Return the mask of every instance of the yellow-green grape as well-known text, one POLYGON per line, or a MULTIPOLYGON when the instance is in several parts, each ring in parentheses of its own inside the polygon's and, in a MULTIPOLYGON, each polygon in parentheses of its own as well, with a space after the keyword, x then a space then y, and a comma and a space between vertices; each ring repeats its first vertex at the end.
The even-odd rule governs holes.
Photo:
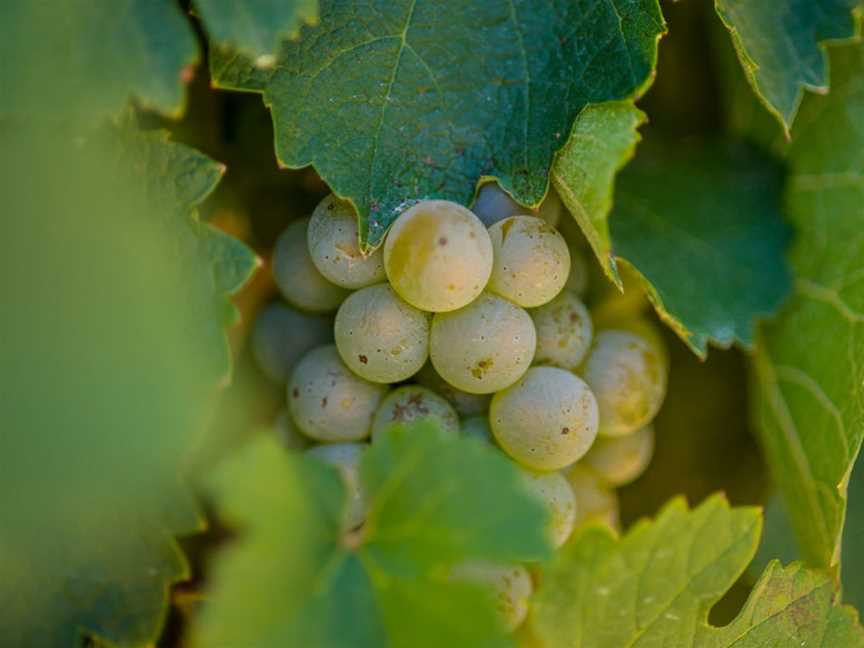
POLYGON ((582 250, 573 245, 568 243, 568 247, 570 256, 570 270, 564 290, 572 292, 583 299, 588 291, 590 270, 584 254, 582 250))
POLYGON ((663 351, 644 338, 629 331, 610 329, 599 332, 595 337, 595 343, 582 370, 583 376, 597 399, 600 416, 599 435, 613 437, 629 435, 651 422, 657 413, 665 397, 667 378, 667 366, 663 351))
POLYGON ((494 393, 512 384, 522 376, 531 364, 536 349, 536 334, 533 322, 527 311, 495 295, 484 293, 476 301, 457 311, 437 314, 433 317, 430 336, 430 359, 435 369, 444 380, 461 390, 477 394, 494 393))
POLYGON ((462 421, 461 430, 463 436, 474 438, 490 443, 494 442, 488 417, 484 416, 473 416, 462 421))
POLYGON ((531 311, 537 334, 537 346, 534 362, 538 364, 547 364, 571 370, 575 370, 583 361, 590 347, 593 334, 593 325, 587 308, 576 294, 565 290, 550 302, 531 311))
POLYGON ((450 404, 439 395, 426 388, 415 385, 407 385, 394 390, 383 400, 375 413, 372 425, 372 437, 374 441, 376 435, 393 424, 421 421, 434 421, 446 434, 459 435, 459 421, 458 416, 450 404))
POLYGON ((553 299, 563 288, 567 280, 570 264, 569 250, 565 240, 556 230, 541 219, 530 216, 512 216, 488 228, 494 251, 494 265, 487 289, 523 307, 537 307, 553 299))
POLYGON ((326 317, 302 313, 284 304, 276 302, 267 306, 257 315, 251 335, 251 348, 253 356, 264 374, 276 382, 285 383, 289 377, 293 366, 300 357, 310 349, 332 341, 332 320, 326 317))
POLYGON ((470 417, 479 415, 488 412, 491 397, 487 394, 474 394, 463 391, 451 385, 436 372, 431 362, 427 362, 415 377, 417 383, 439 394, 449 402, 460 416, 470 417))
POLYGON ((523 470, 522 473, 527 489, 543 503, 549 514, 548 519, 547 534, 551 544, 555 548, 562 546, 572 533, 577 513, 577 503, 573 490, 565 477, 560 472, 536 472, 523 470))
POLYGON ((360 250, 357 220, 357 215, 349 202, 340 200, 331 193, 321 201, 314 211, 308 226, 307 239, 310 256, 316 267, 327 280, 344 288, 357 289, 384 281, 386 277, 383 260, 383 255, 380 249, 365 256, 360 250))
POLYGON ((361 289, 349 296, 340 307, 335 320, 335 341, 341 357, 347 366, 362 378, 379 383, 395 383, 406 379, 415 374, 427 360, 429 345, 429 315, 403 302, 387 283, 383 283, 361 289))
POLYGON ((360 378, 350 371, 341 360, 335 345, 326 345, 309 351, 296 365, 288 385, 288 400, 290 412, 295 423, 306 436, 319 441, 330 442, 354 441, 364 439, 369 435, 373 416, 387 390, 386 386, 373 383, 360 378))
POLYGON ((576 499, 576 519, 574 524, 577 528, 589 523, 599 522, 608 526, 613 530, 620 531, 620 521, 618 497, 616 492, 601 482, 599 477, 580 462, 562 472, 569 483, 576 499))
POLYGON ((480 219, 487 228, 499 221, 514 215, 526 214, 528 210, 517 203, 495 182, 490 182, 481 186, 472 210, 480 219))
POLYGON ((468 561, 452 566, 450 574, 451 581, 475 584, 487 590, 495 602, 499 617, 504 627, 508 632, 512 632, 522 624, 527 616, 529 599, 533 591, 533 585, 530 574, 524 566, 516 564, 505 565, 478 561, 468 561))
POLYGON ((335 443, 318 445, 307 450, 306 454, 317 458, 332 466, 338 470, 346 487, 347 495, 343 516, 343 524, 346 531, 352 530, 360 526, 365 521, 366 513, 366 506, 365 497, 359 475, 359 465, 364 452, 368 449, 368 444, 362 443, 335 443))
POLYGON ((649 308, 650 304, 639 272, 625 261, 619 260, 617 265, 623 288, 623 292, 610 282, 600 270, 598 265, 594 268, 597 275, 596 280, 591 283, 592 293, 590 301, 592 305, 592 316, 598 329, 606 327, 614 327, 616 322, 639 317, 649 308))
POLYGON ((524 377, 511 387, 496 394, 491 402, 490 421, 493 433, 500 446, 516 461, 534 470, 549 471, 562 469, 580 459, 589 449, 596 437, 598 421, 597 403, 587 384, 571 372, 556 367, 535 367, 528 370, 524 377))
POLYGON ((287 408, 285 408, 278 413, 274 423, 275 430, 278 438, 287 449, 296 451, 300 451, 304 450, 310 446, 311 442, 309 438, 302 434, 293 421, 287 408))
POLYGON ((492 245, 487 231, 483 224, 471 211, 453 202, 441 200, 426 200, 418 203, 403 213, 394 223, 384 244, 384 259, 387 276, 393 288, 405 301, 419 309, 432 312, 452 311, 467 305, 481 293, 489 280, 493 261, 492 245))
POLYGON ((634 433, 626 436, 613 438, 598 438, 583 460, 584 464, 595 472, 604 482, 613 487, 623 486, 637 479, 645 470, 650 462, 654 449, 654 429, 652 425, 647 425, 634 433))
POLYGON ((345 289, 330 282, 322 276, 313 262, 308 250, 307 239, 308 217, 291 223, 278 238, 273 251, 272 262, 272 269, 274 280, 280 292, 286 300, 301 310, 317 313, 325 313, 334 311, 349 293, 345 289))

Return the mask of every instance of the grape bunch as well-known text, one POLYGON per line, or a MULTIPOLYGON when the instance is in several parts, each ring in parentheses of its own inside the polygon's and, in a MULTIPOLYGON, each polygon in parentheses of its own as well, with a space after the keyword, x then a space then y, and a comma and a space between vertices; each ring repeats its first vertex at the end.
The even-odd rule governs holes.
MULTIPOLYGON (((360 250, 356 215, 350 204, 328 195, 308 218, 291 223, 278 238, 272 257, 273 276, 283 300, 266 307, 257 318, 252 337, 252 350, 263 372, 286 386, 287 404, 276 425, 287 447, 309 453, 339 469, 350 495, 343 522, 346 533, 362 528, 366 509, 357 467, 364 451, 389 425, 429 419, 448 435, 472 437, 499 449, 519 467, 526 487, 549 509, 547 536, 559 548, 578 526, 590 520, 618 527, 617 488, 633 481, 646 469, 655 445, 652 423, 666 394, 668 362, 660 335, 643 316, 644 297, 618 296, 601 280, 592 281, 583 240, 570 217, 556 230, 563 208, 554 192, 535 213, 524 209, 493 183, 483 186, 472 210, 445 200, 421 200, 399 215, 381 248, 365 256, 360 250)), ((504 624, 514 630, 525 617, 532 580, 524 565, 454 564, 450 578, 484 585, 495 595, 504 624)))

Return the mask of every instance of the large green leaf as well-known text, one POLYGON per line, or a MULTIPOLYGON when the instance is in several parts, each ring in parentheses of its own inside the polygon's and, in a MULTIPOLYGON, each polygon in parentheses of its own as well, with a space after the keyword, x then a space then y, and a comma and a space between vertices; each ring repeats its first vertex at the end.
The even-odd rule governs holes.
POLYGON ((329 0, 321 4, 320 26, 304 31, 300 40, 282 46, 274 72, 263 74, 236 54, 213 53, 211 71, 217 85, 262 92, 275 120, 277 156, 289 168, 312 164, 337 194, 351 200, 359 209, 362 242, 375 247, 405 204, 420 198, 445 198, 468 204, 480 178, 494 175, 515 198, 526 205, 538 205, 546 192, 553 155, 565 142, 574 119, 587 104, 638 96, 650 81, 656 60, 656 42, 665 27, 656 0, 514 0, 510 2, 468 2, 461 0, 396 0, 371 7, 358 0, 329 0))
MULTIPOLYGON (((861 267, 864 256, 864 134, 860 117, 864 112, 864 47, 858 45, 832 49, 833 90, 827 97, 807 96, 794 130, 789 155, 791 174, 786 195, 788 210, 798 232, 791 258, 796 278, 793 298, 775 322, 765 327, 755 360, 756 415, 767 460, 783 496, 804 557, 818 566, 836 567, 840 558, 840 542, 845 516, 847 483, 864 434, 864 272, 861 267)), ((849 550, 861 552, 860 539, 849 550)))
POLYGON ((716 9, 730 33, 741 64, 751 85, 770 112, 774 114, 786 130, 790 129, 806 89, 821 93, 828 92, 828 58, 824 48, 825 40, 851 38, 856 31, 852 12, 860 0, 779 0, 772 2, 754 2, 750 0, 715 0, 716 9))
POLYGON ((522 486, 516 469, 503 456, 473 440, 445 438, 435 426, 425 423, 393 428, 375 441, 362 460, 361 475, 367 494, 369 515, 359 536, 339 537, 344 492, 334 471, 312 460, 291 454, 268 439, 252 446, 217 475, 215 492, 224 520, 241 531, 241 538, 216 561, 210 596, 195 635, 201 646, 227 645, 260 648, 291 646, 375 647, 506 646, 511 644, 497 627, 492 604, 479 589, 445 581, 448 566, 465 558, 508 562, 546 556, 543 508, 522 486))
POLYGON ((255 258, 238 243, 195 221, 192 210, 221 176, 218 165, 186 147, 167 142, 163 136, 116 132, 94 134, 85 142, 42 127, 17 127, 0 133, 0 185, 4 206, 0 251, 5 277, 0 352, 3 431, 0 435, 0 635, 3 646, 33 648, 77 645, 83 635, 95 635, 114 646, 150 646, 158 634, 166 610, 168 585, 187 576, 187 565, 173 537, 200 529, 201 520, 179 477, 184 454, 213 406, 216 388, 229 371, 224 325, 232 317, 227 295, 247 277, 255 258))
POLYGON ((177 117, 184 107, 184 80, 191 79, 191 68, 199 58, 193 31, 174 0, 127 0, 121 4, 83 0, 63 0, 51 2, 32 2, 12 0, 0 3, 0 114, 31 118, 35 115, 66 123, 77 121, 94 123, 121 112, 133 96, 141 104, 177 117))
POLYGON ((681 500, 672 501, 653 522, 641 521, 619 542, 603 527, 588 528, 572 539, 543 575, 529 622, 539 645, 547 648, 581 646, 605 648, 664 646, 698 646, 706 648, 736 648, 801 645, 850 648, 864 646, 864 633, 853 610, 837 606, 837 597, 830 578, 794 565, 784 568, 775 562, 769 565, 737 618, 720 629, 708 624, 708 612, 743 571, 755 552, 761 524, 757 509, 732 509, 717 495, 690 512, 681 500))
POLYGON ((275 59, 275 54, 281 40, 296 37, 302 24, 316 24, 318 16, 318 0, 195 0, 210 37, 221 45, 233 48, 256 59, 258 64, 265 66, 275 59))

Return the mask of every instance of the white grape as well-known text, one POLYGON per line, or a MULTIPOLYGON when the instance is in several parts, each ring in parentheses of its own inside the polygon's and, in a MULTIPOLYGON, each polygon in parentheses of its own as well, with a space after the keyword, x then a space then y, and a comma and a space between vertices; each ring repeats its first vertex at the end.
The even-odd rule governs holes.
POLYGON ((432 390, 446 399, 453 407, 460 416, 472 417, 488 412, 491 396, 487 394, 474 394, 463 391, 446 382, 435 370, 431 362, 427 362, 415 377, 417 383, 432 390))
POLYGON ((588 289, 590 274, 588 263, 583 252, 575 246, 568 243, 568 247, 570 256, 570 270, 564 290, 571 292, 582 298, 586 295, 588 289))
POLYGON ((557 228, 564 212, 564 207, 560 197, 556 191, 550 187, 546 197, 534 214, 543 220, 552 227, 557 228))
POLYGON ((487 289, 524 307, 537 307, 553 299, 563 288, 567 280, 570 264, 569 251, 566 242, 558 232, 541 219, 529 216, 513 216, 497 223, 488 229, 494 251, 494 265, 487 289))
POLYGON ((310 256, 316 267, 327 280, 344 288, 357 289, 384 281, 386 277, 383 260, 383 255, 380 249, 366 255, 361 252, 359 242, 357 215, 349 202, 340 200, 331 193, 321 201, 312 214, 308 227, 307 240, 310 256))
POLYGON ((471 210, 478 216, 485 226, 489 227, 499 221, 514 215, 525 214, 527 210, 515 201, 495 182, 489 182, 481 186, 471 210))
POLYGON ((367 381, 353 374, 342 361, 334 345, 326 345, 309 351, 296 365, 288 385, 288 403, 293 420, 303 433, 313 439, 328 442, 354 441, 364 439, 369 435, 373 416, 387 390, 386 386, 367 381))
POLYGON ((482 291, 488 282, 493 262, 492 245, 487 231, 480 220, 469 210, 455 203, 442 200, 426 200, 418 203, 403 213, 392 226, 384 246, 384 259, 387 276, 393 288, 405 301, 419 309, 432 312, 451 311, 462 307, 474 300, 482 291))
POLYGON ((583 368, 583 375, 597 398, 600 414, 599 433, 603 436, 622 436, 632 433, 651 422, 657 413, 665 396, 667 376, 667 368, 664 352, 644 337, 629 331, 611 329, 598 332, 594 345, 583 368))
POLYGON ((310 312, 323 313, 334 311, 348 294, 347 290, 330 282, 322 276, 313 262, 308 250, 307 239, 308 217, 292 222, 278 238, 273 251, 272 262, 272 269, 274 280, 283 297, 299 309, 310 312))
POLYGON ((365 520, 367 510, 366 501, 359 474, 360 462, 364 453, 368 448, 368 444, 362 443, 336 443, 319 445, 307 450, 306 454, 317 458, 332 466, 338 470, 347 490, 343 522, 344 527, 347 532, 363 524, 365 520))
POLYGON ((429 315, 404 302, 387 284, 379 284, 361 289, 349 296, 340 307, 335 320, 335 339, 340 355, 347 366, 362 378, 379 383, 395 383, 406 379, 418 372, 428 358, 429 340, 429 315))
POLYGON ((462 421, 461 430, 463 436, 476 439, 490 443, 494 442, 488 417, 484 416, 473 416, 462 421))
POLYGON ((566 478, 560 472, 537 472, 521 470, 522 479, 529 491, 541 501, 548 512, 547 535, 553 547, 558 548, 566 542, 573 530, 577 512, 577 502, 572 489, 566 478))
POLYGON ((496 394, 493 398, 490 410, 490 421, 493 433, 500 446, 516 461, 532 469, 549 471, 563 468, 583 457, 594 441, 597 433, 598 419, 597 403, 587 384, 569 371, 552 367, 535 367, 528 370, 524 377, 511 387, 496 394))
POLYGON ((505 629, 511 632, 523 623, 528 613, 529 599, 533 591, 533 585, 530 574, 524 566, 517 564, 506 565, 477 561, 466 561, 453 566, 449 575, 452 581, 476 584, 485 589, 494 600, 499 617, 505 629))
POLYGON ((394 424, 422 421, 433 421, 446 433, 454 436, 459 433, 459 421, 458 416, 450 404, 440 396, 428 389, 417 385, 406 385, 392 391, 381 403, 374 416, 372 427, 372 435, 373 439, 385 429, 394 424))
POLYGON ((309 447, 311 442, 309 438, 302 434, 293 421, 287 408, 285 408, 278 413, 274 423, 275 430, 279 439, 286 448, 290 450, 301 451, 309 447))
POLYGON ((549 364, 574 371, 582 362, 590 347, 593 334, 593 326, 588 310, 576 294, 565 290, 550 302, 531 311, 537 334, 537 348, 534 361, 538 364, 549 364))
POLYGON ((607 438, 598 438, 582 461, 585 465, 594 471, 604 482, 613 487, 623 486, 637 479, 645 470, 650 462, 654 449, 654 428, 650 424, 631 434, 623 437, 607 438))
POLYGON ((302 313, 282 303, 276 302, 267 306, 257 315, 251 335, 251 351, 258 365, 267 376, 276 382, 283 383, 287 381, 293 366, 302 355, 312 348, 332 341, 332 321, 326 317, 302 313))
POLYGON ((579 527, 592 522, 600 522, 615 530, 620 530, 620 522, 619 505, 617 493, 602 483, 597 475, 583 466, 581 462, 568 468, 562 473, 572 488, 576 501, 576 513, 575 527, 579 527))

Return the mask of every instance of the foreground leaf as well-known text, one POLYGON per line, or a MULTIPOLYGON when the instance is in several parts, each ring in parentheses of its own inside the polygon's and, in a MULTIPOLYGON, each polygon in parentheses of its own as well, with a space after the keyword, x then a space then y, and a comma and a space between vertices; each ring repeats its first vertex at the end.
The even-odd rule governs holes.
POLYGON ((856 32, 852 11, 858 4, 858 0, 779 0, 775 2, 754 2, 747 0, 715 0, 716 10, 729 31, 742 66, 751 85, 770 112, 774 114, 788 132, 800 105, 805 88, 820 93, 828 92, 828 58, 824 48, 826 40, 851 38, 856 32))
POLYGON ((530 620, 538 645, 548 648, 582 646, 605 648, 661 646, 744 647, 815 645, 849 648, 864 646, 864 632, 851 609, 838 607, 831 579, 794 565, 783 569, 777 562, 769 565, 738 617, 729 625, 718 629, 707 624, 708 612, 744 570, 755 551, 761 524, 757 509, 732 509, 717 495, 690 512, 681 500, 672 501, 653 522, 641 521, 619 542, 603 527, 588 528, 572 539, 543 577, 530 620))
POLYGON ((201 646, 226 645, 262 648, 281 646, 424 646, 459 645, 507 646, 511 644, 496 625, 493 606, 478 589, 445 581, 448 566, 463 559, 511 561, 543 557, 548 550, 543 534, 543 508, 522 488, 516 471, 507 460, 475 441, 444 439, 433 425, 423 424, 395 428, 375 440, 362 461, 361 473, 369 501, 369 515, 359 538, 339 538, 344 493, 336 472, 307 458, 290 454, 268 439, 252 447, 220 473, 215 483, 219 505, 225 520, 242 531, 241 539, 217 560, 211 594, 195 634, 201 646))
POLYGON ((460 0, 398 0, 370 11, 364 2, 322 2, 320 26, 305 31, 299 42, 284 44, 272 74, 260 74, 250 62, 215 52, 211 64, 213 80, 221 86, 262 92, 274 116, 277 158, 291 168, 313 164, 335 193, 354 202, 360 214, 361 237, 365 245, 376 246, 408 200, 443 197, 468 205, 481 177, 498 177, 503 187, 522 203, 534 206, 543 198, 554 153, 565 142, 573 121, 586 104, 635 97, 646 89, 656 62, 656 42, 665 27, 656 0, 583 0, 579 2, 520 0, 508 3, 465 3, 460 0))
MULTIPOLYGON (((796 276, 794 296, 775 323, 765 327, 755 360, 756 414, 766 458, 783 496, 804 557, 814 565, 835 568, 840 561, 840 542, 844 521, 847 483, 864 436, 864 277, 861 261, 864 257, 864 155, 864 137, 859 116, 864 112, 864 47, 860 45, 832 49, 833 91, 826 97, 809 96, 804 103, 793 136, 789 157, 791 175, 786 195, 789 212, 798 232, 791 258, 796 276)), ((861 552, 860 542, 849 549, 861 552)))

